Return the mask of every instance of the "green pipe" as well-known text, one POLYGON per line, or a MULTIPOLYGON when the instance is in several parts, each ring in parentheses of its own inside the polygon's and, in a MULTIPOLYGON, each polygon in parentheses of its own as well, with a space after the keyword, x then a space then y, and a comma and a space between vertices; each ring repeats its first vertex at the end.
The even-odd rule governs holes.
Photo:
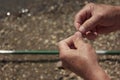
POLYGON ((108 51, 110 50, 106 51, 108 50, 97 50, 96 53, 99 54, 104 54, 108 55, 106 54, 111 55, 120 55, 120 51, 118 50, 114 50, 108 51))
POLYGON ((35 54, 48 55, 55 55, 59 54, 59 51, 55 50, 48 51, 47 49, 47 51, 43 50, 35 50, 33 51, 15 51, 14 54, 35 54))
MULTIPOLYGON (((20 50, 13 51, 11 50, 0 50, 0 54, 35 54, 48 55, 58 55, 59 53, 59 51, 55 50, 24 50, 26 51, 22 50, 24 51, 20 50)), ((120 55, 120 51, 116 51, 114 50, 110 51, 104 50, 97 50, 96 53, 99 54, 104 54, 117 55, 115 54, 120 55)))

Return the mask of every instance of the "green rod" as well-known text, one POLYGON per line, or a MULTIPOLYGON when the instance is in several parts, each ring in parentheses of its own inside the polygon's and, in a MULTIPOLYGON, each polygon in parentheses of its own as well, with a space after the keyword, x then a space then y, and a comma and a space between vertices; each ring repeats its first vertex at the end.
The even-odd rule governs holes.
POLYGON ((36 50, 34 51, 14 51, 13 54, 35 54, 48 55, 55 55, 59 54, 59 51, 55 50, 48 51, 42 50, 36 50))
MULTIPOLYGON (((55 50, 22 50, 24 51, 20 50, 13 51, 11 50, 0 50, 0 54, 35 54, 48 55, 58 55, 59 53, 59 51, 55 50)), ((104 50, 97 50, 96 53, 99 54, 105 54, 116 55, 116 54, 120 55, 120 51, 116 51, 114 50, 110 51, 104 50)))

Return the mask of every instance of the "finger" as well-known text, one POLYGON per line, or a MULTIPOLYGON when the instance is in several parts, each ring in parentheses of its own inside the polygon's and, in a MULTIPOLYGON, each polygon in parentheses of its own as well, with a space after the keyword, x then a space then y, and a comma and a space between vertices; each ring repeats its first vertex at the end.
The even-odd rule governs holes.
POLYGON ((89 15, 90 16, 89 8, 85 6, 83 9, 78 12, 75 16, 74 25, 77 30, 79 29, 79 28, 83 23, 86 19, 86 17, 87 19, 89 15))
POLYGON ((98 24, 99 18, 95 16, 94 16, 90 18, 83 23, 79 29, 80 32, 84 33, 93 29, 94 29, 97 24, 98 24))
POLYGON ((95 40, 98 35, 98 33, 96 32, 90 32, 86 34, 85 37, 90 40, 95 40))
POLYGON ((73 42, 73 36, 71 36, 67 38, 63 41, 68 45, 69 47, 73 42))
POLYGON ((71 49, 70 48, 70 46, 73 42, 73 38, 72 40, 73 36, 70 37, 59 42, 58 46, 60 51, 65 50, 71 49))
POLYGON ((76 32, 74 35, 73 41, 74 45, 76 48, 77 49, 86 42, 83 41, 82 34, 80 32, 76 32))
POLYGON ((67 44, 63 41, 60 41, 58 44, 58 48, 60 52, 66 50, 70 49, 69 48, 67 44))

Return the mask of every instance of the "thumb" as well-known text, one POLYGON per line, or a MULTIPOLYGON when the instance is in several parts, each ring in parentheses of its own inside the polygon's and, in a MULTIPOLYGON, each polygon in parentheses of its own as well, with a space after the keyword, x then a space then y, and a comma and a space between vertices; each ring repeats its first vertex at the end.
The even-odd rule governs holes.
POLYGON ((73 41, 74 45, 77 49, 86 42, 83 41, 82 34, 80 32, 76 32, 74 35, 74 37, 73 41))
POLYGON ((87 33, 86 32, 91 30, 95 28, 95 27, 98 23, 98 19, 99 21, 98 17, 92 16, 94 17, 92 17, 88 19, 80 26, 79 31, 83 33, 87 33))

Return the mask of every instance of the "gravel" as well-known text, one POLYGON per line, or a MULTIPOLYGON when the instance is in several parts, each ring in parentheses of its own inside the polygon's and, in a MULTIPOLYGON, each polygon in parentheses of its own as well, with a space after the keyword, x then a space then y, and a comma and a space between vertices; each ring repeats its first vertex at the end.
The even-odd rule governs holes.
MULTIPOLYGON (((4 10, 7 11, 2 14, 1 12, 0 15, 0 49, 11 50, 57 50, 57 42, 71 35, 76 31, 73 24, 74 19, 74 15, 86 4, 90 1, 101 3, 116 5, 120 5, 120 1, 118 0, 66 0, 51 0, 53 1, 45 0, 31 0, 27 2, 24 2, 24 0, 21 0, 21 3, 19 4, 16 1, 12 0, 11 1, 16 3, 14 6, 10 6, 9 10, 8 10, 6 6, 4 10), (24 4, 22 4, 23 7, 20 6, 23 1, 24 4), (15 6, 19 5, 18 6, 19 7, 15 7, 15 6), (8 13, 9 12, 9 15, 7 15, 8 13), (12 9, 15 8, 14 10, 12 9)), ((82 79, 73 73, 67 70, 67 71, 60 68, 58 67, 60 66, 55 64, 59 61, 58 55, 55 56, 51 55, 52 56, 42 55, 1 55, 0 53, 0 80, 82 80, 82 79)), ((107 35, 101 35, 94 41, 89 41, 93 46, 96 50, 120 50, 120 31, 116 32, 113 32, 107 35)), ((102 55, 100 56, 99 57, 99 62, 100 64, 103 68, 110 76, 113 80, 119 80, 120 78, 120 56, 118 55, 102 55)), ((8 3, 3 3, 6 4, 8 3)))

